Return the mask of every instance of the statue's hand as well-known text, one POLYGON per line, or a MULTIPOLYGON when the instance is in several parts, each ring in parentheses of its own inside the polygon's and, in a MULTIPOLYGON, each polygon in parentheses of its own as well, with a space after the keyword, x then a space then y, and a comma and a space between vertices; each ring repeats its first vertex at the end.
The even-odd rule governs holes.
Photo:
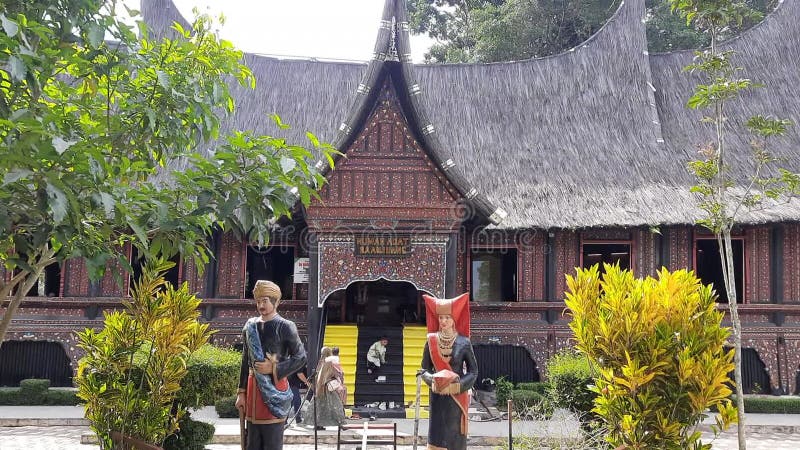
POLYGON ((261 374, 267 375, 272 374, 273 370, 273 363, 269 360, 255 362, 254 366, 256 371, 261 374))

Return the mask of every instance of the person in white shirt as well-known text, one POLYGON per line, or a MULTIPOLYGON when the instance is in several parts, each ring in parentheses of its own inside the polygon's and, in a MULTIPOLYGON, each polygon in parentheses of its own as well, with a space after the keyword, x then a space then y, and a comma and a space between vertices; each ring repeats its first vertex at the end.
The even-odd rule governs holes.
MULTIPOLYGON (((380 370, 381 366, 385 364, 386 347, 388 344, 388 338, 385 336, 381 336, 380 339, 371 345, 368 351, 367 356, 368 373, 373 374, 377 374, 380 370)), ((382 377, 379 377, 375 379, 377 381, 382 377)), ((385 377, 383 377, 384 381, 385 377)))

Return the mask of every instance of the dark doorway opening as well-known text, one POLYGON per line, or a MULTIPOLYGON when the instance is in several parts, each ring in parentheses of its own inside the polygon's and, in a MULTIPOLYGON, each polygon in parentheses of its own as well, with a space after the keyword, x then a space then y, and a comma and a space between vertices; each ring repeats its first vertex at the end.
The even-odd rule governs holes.
MULTIPOLYGON (((765 364, 761 359, 756 349, 752 348, 742 348, 742 389, 745 394, 771 394, 770 383, 770 378, 765 364)), ((731 386, 733 386, 734 374, 732 370, 728 375, 731 380, 731 386)), ((725 347, 726 352, 733 348, 725 347)))
POLYGON ((244 294, 246 298, 252 298, 252 290, 257 280, 270 280, 280 287, 283 299, 293 299, 294 251, 294 247, 277 246, 267 247, 261 247, 247 246, 247 283, 244 294))
MULTIPOLYGON (((717 302, 728 302, 728 297, 723 275, 720 257, 719 246, 716 239, 697 239, 695 245, 695 268, 697 276, 705 284, 712 284, 719 297, 717 302)), ((732 239, 735 280, 737 295, 737 303, 743 303, 744 295, 744 243, 743 239, 732 239)))
POLYGON ((52 387, 67 387, 72 386, 72 371, 70 367, 70 360, 62 346, 56 342, 34 341, 6 341, 0 348, 0 386, 18 387, 21 380, 34 378, 41 379, 49 379, 52 387))
POLYGON ((482 381, 488 379, 495 380, 501 376, 514 383, 527 382, 540 382, 540 375, 538 371, 536 362, 524 347, 512 345, 486 344, 477 344, 473 346, 478 365, 480 378, 476 384, 477 389, 486 390, 490 388, 482 381))
MULTIPOLYGON (((411 283, 405 282, 390 281, 381 279, 377 281, 352 283, 344 292, 344 322, 367 326, 373 326, 396 327, 405 324, 414 324, 421 323, 420 304, 421 297, 419 292, 411 283)), ((333 312, 329 310, 329 317, 333 312)))

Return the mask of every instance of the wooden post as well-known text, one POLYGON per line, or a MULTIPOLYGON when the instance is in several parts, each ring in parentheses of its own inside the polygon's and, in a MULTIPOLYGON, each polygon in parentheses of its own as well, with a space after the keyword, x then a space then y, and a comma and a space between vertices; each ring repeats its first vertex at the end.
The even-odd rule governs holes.
POLYGON ((513 411, 513 402, 511 399, 507 399, 508 422, 508 446, 509 450, 513 450, 513 433, 512 429, 513 411))

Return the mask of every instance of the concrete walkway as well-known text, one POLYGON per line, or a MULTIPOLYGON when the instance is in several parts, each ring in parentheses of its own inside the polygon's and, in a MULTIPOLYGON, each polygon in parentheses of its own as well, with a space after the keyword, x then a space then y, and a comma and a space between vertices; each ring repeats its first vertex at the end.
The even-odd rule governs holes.
MULTIPOLYGON (((83 417, 83 408, 79 406, 0 406, 0 427, 11 427, 32 426, 36 427, 57 426, 85 426, 89 424, 83 417)), ((515 421, 511 424, 514 436, 527 435, 568 439, 577 437, 578 422, 566 412, 557 412, 552 419, 545 421, 515 421)), ((747 432, 766 434, 800 434, 800 415, 780 414, 748 414, 747 419, 747 432)), ((486 446, 499 445, 508 439, 508 420, 480 422, 471 421, 469 426, 470 446, 486 446)), ((239 442, 239 419, 226 419, 218 417, 213 407, 207 407, 192 413, 193 418, 215 424, 216 430, 213 444, 235 444, 239 442)), ((314 435, 313 427, 300 425, 289 428, 286 433, 286 444, 304 444, 313 443, 314 435)), ((373 423, 397 423, 399 439, 398 443, 408 445, 413 443, 413 435, 414 423, 413 419, 381 419, 373 423)), ((334 426, 317 432, 320 443, 335 443, 337 430, 334 426)), ((420 419, 418 435, 424 439, 427 434, 427 419, 420 419)), ((93 434, 85 433, 82 437, 83 443, 93 443, 93 434)), ((714 421, 709 420, 702 427, 702 431, 709 431, 708 425, 714 421)), ((361 423, 364 421, 354 420, 349 423, 361 423)), ((730 429, 726 434, 736 432, 730 429)))

